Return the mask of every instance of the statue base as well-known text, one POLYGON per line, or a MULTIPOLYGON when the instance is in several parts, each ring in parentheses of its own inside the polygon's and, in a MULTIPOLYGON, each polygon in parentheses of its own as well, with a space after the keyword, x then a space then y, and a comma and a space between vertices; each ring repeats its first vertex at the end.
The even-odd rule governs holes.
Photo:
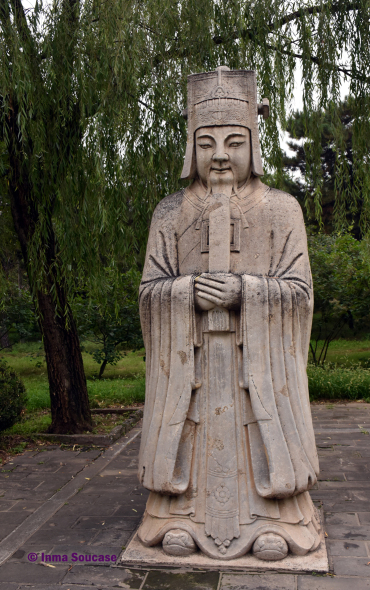
POLYGON ((150 547, 143 546, 136 533, 117 563, 126 567, 143 568, 147 569, 152 567, 156 568, 160 567, 172 569, 181 568, 189 571, 196 570, 242 571, 265 571, 303 573, 311 572, 324 573, 329 573, 329 566, 323 526, 321 526, 320 545, 315 551, 310 552, 303 556, 289 554, 284 559, 277 561, 263 561, 257 558, 251 553, 246 554, 238 558, 228 561, 213 559, 199 551, 184 557, 168 555, 162 550, 162 544, 150 547))

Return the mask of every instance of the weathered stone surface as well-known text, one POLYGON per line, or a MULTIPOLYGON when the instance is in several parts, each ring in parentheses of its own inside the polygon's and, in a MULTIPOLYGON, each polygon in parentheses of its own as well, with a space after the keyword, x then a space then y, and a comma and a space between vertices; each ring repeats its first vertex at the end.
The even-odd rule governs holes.
POLYGON ((334 572, 337 575, 344 575, 357 576, 363 578, 368 577, 369 563, 369 557, 338 557, 334 556, 332 559, 333 562, 334 572))
POLYGON ((361 541, 353 541, 329 540, 327 543, 328 550, 330 555, 335 556, 341 556, 345 557, 354 556, 367 557, 368 555, 367 548, 365 542, 361 541))
POLYGON ((260 574, 223 574, 221 581, 220 590, 296 590, 297 584, 296 576, 292 575, 280 574, 275 575, 273 574, 266 575, 260 574))
POLYGON ((326 525, 326 531, 329 538, 333 539, 356 540, 364 540, 362 541, 370 540, 370 525, 357 526, 333 525, 326 525))
POLYGON ((345 513, 347 512, 339 513, 335 512, 330 514, 329 512, 325 514, 325 521, 326 525, 337 525, 354 526, 358 526, 360 523, 358 519, 358 515, 355 513, 345 513))
POLYGON ((77 524, 75 525, 74 530, 78 531, 82 529, 101 530, 115 529, 120 531, 129 530, 135 530, 139 523, 139 518, 131 516, 132 517, 121 518, 114 516, 105 518, 101 518, 86 516, 82 516, 79 520, 77 524))
POLYGON ((66 584, 74 585, 75 584, 84 584, 92 586, 105 587, 111 586, 115 587, 139 589, 141 586, 146 573, 137 570, 112 568, 105 568, 94 566, 85 567, 85 566, 75 565, 67 574, 63 581, 66 584))
POLYGON ((132 535, 134 531, 130 530, 121 531, 119 530, 102 530, 96 535, 90 543, 91 547, 99 547, 103 545, 117 546, 121 549, 123 546, 126 546, 132 535))
POLYGON ((217 560, 200 552, 187 556, 181 556, 167 555, 162 549, 160 545, 153 547, 146 547, 141 543, 136 534, 130 542, 117 563, 125 567, 140 567, 144 566, 149 569, 153 567, 178 568, 194 570, 203 569, 207 570, 248 571, 255 571, 259 569, 266 571, 281 572, 291 571, 296 573, 309 572, 320 572, 324 573, 328 571, 328 560, 324 538, 322 532, 321 543, 318 549, 303 556, 289 554, 285 559, 277 561, 263 561, 263 568, 261 568, 261 561, 250 553, 229 561, 217 560))
POLYGON ((96 529, 90 530, 79 530, 77 531, 72 529, 56 530, 51 528, 50 530, 40 529, 32 536, 32 541, 35 545, 54 544, 62 544, 71 543, 75 545, 80 544, 81 547, 94 539, 97 533, 96 529))
MULTIPOLYGON (((259 143, 257 114, 268 115, 268 101, 257 105, 256 73, 244 70, 232 71, 222 65, 213 72, 191 75, 188 80, 188 139, 183 176, 193 181, 189 187, 161 200, 153 215, 140 293, 140 310, 147 360, 146 402, 138 470, 141 484, 151 492, 139 536, 144 546, 156 546, 173 530, 183 531, 184 537, 191 537, 201 552, 216 561, 232 561, 255 548, 260 561, 268 556, 272 562, 286 553, 302 556, 316 549, 320 538, 319 524, 308 490, 316 483, 319 470, 305 375, 313 308, 313 295, 305 229, 301 210, 295 198, 264 185, 259 177, 263 175, 259 143), (267 533, 281 539, 282 551, 264 551, 259 538, 267 533)), ((333 434, 353 436, 353 426, 345 429, 334 423, 333 434)))
POLYGON ((311 576, 298 576, 298 585, 297 590, 366 590, 370 588, 370 579, 358 579, 351 577, 338 578, 337 576, 333 577, 322 577, 318 576, 313 579, 311 576))
MULTIPOLYGON (((5 538, 0 541, 0 564, 2 564, 27 542, 43 545, 48 542, 55 543, 65 543, 69 542, 85 544, 92 540, 97 535, 98 531, 94 529, 73 530, 47 526, 45 530, 40 530, 53 516, 65 507, 67 501, 71 500, 78 492, 111 463, 140 432, 136 428, 119 442, 105 452, 104 456, 87 463, 87 457, 82 457, 82 464, 76 466, 75 476, 70 476, 67 484, 51 498, 49 494, 45 494, 47 502, 43 503, 16 528, 12 525, 1 527, 5 538)), ((54 457, 62 456, 74 462, 75 454, 57 449, 54 457)), ((38 463, 43 462, 49 456, 44 453, 38 453, 38 463)), ((93 494, 86 496, 89 502, 97 503, 97 497, 93 494)), ((24 489, 19 489, 20 498, 25 501, 24 489)), ((32 497, 42 501, 42 494, 35 493, 32 497)), ((53 482, 54 474, 48 473, 47 481, 53 482)), ((69 523, 72 527, 76 519, 74 514, 69 523)), ((96 455, 94 451, 90 456, 92 460, 96 455)), ((34 455, 25 458, 35 459, 34 455)), ((59 519, 62 512, 55 518, 59 519)), ((122 492, 119 498, 122 502, 122 492)), ((79 456, 84 455, 79 452, 79 456)))
POLYGON ((218 590, 219 573, 215 572, 201 572, 185 573, 154 571, 150 571, 147 577, 143 588, 146 590, 218 590))
MULTIPOLYGON (((370 542, 359 539, 333 539, 330 535, 327 539, 328 553, 339 561, 347 556, 346 562, 351 568, 356 567, 357 571, 354 575, 348 571, 342 575, 335 571, 335 577, 316 575, 298 575, 298 586, 293 586, 294 590, 352 590, 365 590, 370 587, 370 566, 362 566, 359 572, 358 562, 352 563, 347 561, 348 557, 359 557, 367 564, 370 559, 370 552, 368 559, 363 550, 370 542), (360 556, 353 554, 361 550, 360 556), (351 547, 358 544, 358 548, 351 547), (348 545, 350 549, 344 549, 348 545)), ((98 531, 89 529, 93 535, 91 543, 74 543, 75 528, 64 528, 63 534, 65 539, 64 543, 53 543, 53 539, 48 539, 34 535, 17 551, 13 555, 11 559, 16 565, 21 562, 43 572, 51 569, 35 564, 28 564, 27 559, 28 552, 60 554, 75 552, 84 554, 91 553, 100 553, 113 555, 123 545, 127 545, 127 540, 122 538, 126 535, 131 536, 132 531, 121 531, 117 529, 111 529, 98 531), (105 534, 105 543, 100 539, 105 534), (122 544, 118 541, 121 533, 122 544)), ((123 476, 122 483, 122 494, 110 494, 110 485, 98 498, 93 494, 85 494, 79 493, 68 500, 68 504, 63 506, 58 512, 49 519, 51 523, 55 521, 56 516, 65 514, 70 516, 78 509, 77 517, 88 516, 102 517, 102 523, 107 515, 107 507, 114 506, 115 510, 120 506, 128 506, 132 498, 141 493, 146 494, 145 490, 136 484, 127 488, 124 483, 126 477, 131 477, 136 469, 137 459, 133 453, 128 460, 119 455, 103 470, 112 471, 111 476, 121 471, 123 465, 127 466, 125 473, 120 473, 119 477, 123 476), (101 507, 97 512, 91 515, 92 507, 101 507), (128 467, 132 460, 132 466, 128 467)), ((17 568, 14 572, 14 582, 0 582, 0 590, 14 590, 34 588, 36 590, 72 590, 72 583, 62 582, 29 582, 28 569, 17 568)), ((336 535, 339 536, 339 529, 344 526, 344 536, 355 526, 359 532, 362 526, 368 527, 367 513, 346 512, 326 513, 325 518, 326 522, 325 531, 330 524, 336 527, 336 535)), ((261 588, 272 590, 281 590, 280 585, 286 576, 294 584, 297 579, 297 572, 273 574, 276 563, 267 564, 271 568, 270 573, 260 575, 268 579, 261 588)), ((349 490, 363 489, 364 481, 341 482, 331 481, 325 483, 335 496, 337 486, 341 487, 348 486, 349 490)), ((252 583, 256 578, 251 571, 247 575, 243 569, 234 573, 238 590, 242 588, 242 583, 252 583)), ((213 572, 218 574, 219 570, 227 571, 231 570, 231 563, 208 559, 214 568, 213 572)), ((73 590, 89 590, 94 587, 94 577, 93 575, 88 583, 81 582, 73 585, 73 590)), ((113 582, 101 580, 95 586, 109 590, 120 586, 113 582)), ((349 414, 354 425, 361 423, 356 414, 358 409, 354 406, 349 414)), ((44 526, 38 531, 43 534, 54 535, 55 527, 44 526)), ((87 488, 97 480, 101 480, 99 473, 92 480, 87 482, 87 488)), ((144 576, 141 588, 145 590, 145 577, 148 570, 144 570, 139 573, 144 576)), ((350 447, 343 447, 343 456, 351 452, 350 447)), ((174 563, 169 563, 165 566, 167 571, 173 569, 174 563)), ((24 502, 16 503, 9 503, 13 506, 27 506, 24 502)), ((324 406, 322 414, 333 413, 324 406)), ((222 580, 231 575, 224 572, 221 576, 222 580)), ((92 568, 91 563, 78 567, 92 568)), ((124 583, 130 589, 130 582, 126 579, 124 583)), ((110 570, 109 566, 103 565, 105 571, 110 570)), ((118 563, 118 570, 125 569, 118 563)), ((367 445, 370 445, 369 437, 366 437, 367 445)), ((332 467, 334 473, 336 464, 334 461, 332 467)), ((104 462, 103 456, 97 461, 104 462)), ((221 581, 219 590, 223 590, 221 581)), ((47 477, 52 477, 52 471, 47 477)), ((260 584, 256 587, 261 590, 260 584)), ((143 567, 142 561, 139 568, 143 567)), ((175 574, 180 570, 176 569, 175 574)), ((315 406, 313 408, 315 416, 315 406)))
POLYGON ((4 582, 9 583, 15 580, 29 584, 34 583, 39 583, 46 584, 52 582, 60 582, 64 577, 68 568, 67 566, 56 566, 55 568, 51 568, 36 564, 28 563, 20 563, 10 562, 3 565, 0 569, 0 582, 4 582))

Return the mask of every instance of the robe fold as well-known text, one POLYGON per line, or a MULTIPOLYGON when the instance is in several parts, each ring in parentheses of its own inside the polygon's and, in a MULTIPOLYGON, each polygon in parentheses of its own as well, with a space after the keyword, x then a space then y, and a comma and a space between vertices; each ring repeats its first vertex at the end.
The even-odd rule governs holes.
POLYGON ((310 410, 306 369, 313 307, 313 292, 303 217, 299 203, 291 196, 268 187, 255 178, 240 196, 231 199, 230 272, 241 275, 242 301, 240 311, 230 312, 230 329, 228 333, 210 334, 206 312, 198 312, 194 306, 194 278, 202 272, 208 272, 208 228, 207 207, 194 186, 169 196, 159 203, 153 215, 140 294, 140 312, 146 352, 146 396, 139 464, 139 480, 152 492, 139 536, 146 545, 159 542, 167 530, 176 526, 189 531, 203 551, 213 557, 230 559, 247 551, 261 529, 282 534, 294 553, 304 554, 317 544, 317 521, 308 491, 316 481, 318 462, 310 410))

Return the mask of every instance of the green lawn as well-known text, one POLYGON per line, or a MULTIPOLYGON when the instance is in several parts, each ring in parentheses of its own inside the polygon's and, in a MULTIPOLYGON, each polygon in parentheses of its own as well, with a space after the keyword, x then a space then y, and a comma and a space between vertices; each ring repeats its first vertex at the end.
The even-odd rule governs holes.
POLYGON ((362 400, 370 403, 370 370, 361 366, 352 366, 328 365, 323 368, 309 364, 307 369, 310 397, 311 401, 328 400, 362 400))
MULTIPOLYGON (((88 352, 82 353, 91 407, 108 406, 114 404, 127 405, 137 402, 143 402, 145 395, 145 373, 144 350, 129 353, 114 366, 108 365, 101 380, 96 379, 99 367, 88 352)), ((2 351, 1 357, 5 359, 11 367, 17 371, 25 384, 29 398, 27 406, 28 411, 50 408, 50 400, 45 359, 41 343, 28 343, 14 346, 12 351, 2 351)))
MULTIPOLYGON (((360 365, 366 368, 370 368, 370 339, 364 339, 359 340, 349 339, 340 339, 332 342, 329 347, 326 359, 327 364, 334 363, 337 365, 349 367, 355 365, 360 365)), ((318 346, 318 350, 322 349, 323 342, 319 341, 318 346)))
MULTIPOLYGON (((335 341, 330 345, 325 368, 316 367, 309 363, 308 372, 310 395, 312 400, 356 400, 361 399, 370 402, 370 339, 359 340, 341 339, 335 341)), ((125 406, 144 401, 145 393, 145 373, 144 350, 129 353, 114 366, 107 366, 103 380, 97 380, 99 367, 87 350, 89 345, 87 344, 83 353, 83 358, 91 407, 107 407, 113 405, 125 406)), ((24 435, 45 431, 50 423, 50 402, 45 359, 41 343, 28 343, 14 346, 12 351, 2 351, 1 356, 18 372, 26 386, 28 397, 26 418, 5 433, 24 435)))

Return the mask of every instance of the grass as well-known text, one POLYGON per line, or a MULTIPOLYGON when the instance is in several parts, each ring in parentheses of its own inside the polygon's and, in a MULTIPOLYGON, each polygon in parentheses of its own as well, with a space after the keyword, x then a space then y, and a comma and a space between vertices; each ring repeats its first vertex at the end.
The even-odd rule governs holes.
MULTIPOLYGON (((332 342, 329 347, 327 357, 327 362, 328 364, 332 363, 338 366, 348 367, 360 365, 365 368, 370 368, 370 339, 367 338, 359 340, 343 339, 339 339, 332 342)), ((322 349, 323 342, 319 341, 318 346, 318 350, 322 349)))
MULTIPOLYGON (((370 340, 367 333, 362 339, 356 339, 342 338, 334 341, 330 344, 324 367, 317 367, 309 363, 307 372, 309 385, 310 397, 311 401, 326 400, 362 400, 370 402, 370 340)), ((322 348, 323 342, 319 341, 318 349, 322 348)))
MULTIPOLYGON (((144 401, 145 395, 145 373, 144 350, 129 353, 114 366, 107 365, 103 379, 97 379, 99 367, 90 354, 86 351, 82 353, 91 407, 108 407, 112 405, 129 405, 144 401)), ((45 358, 41 343, 28 343, 16 345, 11 351, 2 351, 1 357, 5 359, 12 368, 18 372, 26 387, 28 396, 27 413, 50 408, 50 400, 45 358)), ((88 349, 88 344, 84 350, 88 349)))
POLYGON ((307 368, 310 397, 311 401, 326 400, 362 400, 370 403, 370 369, 362 367, 361 365, 347 366, 328 364, 323 368, 309 364, 307 368))
MULTIPOLYGON (((25 419, 2 432, 3 436, 9 436, 18 435, 24 437, 28 437, 38 433, 45 433, 51 423, 51 416, 49 410, 38 410, 26 415, 25 419)), ((123 423, 131 413, 129 412, 122 414, 106 414, 102 415, 96 414, 93 415, 93 427, 92 434, 104 434, 108 433, 116 426, 123 423)))
MULTIPOLYGON (((370 340, 367 335, 361 340, 339 339, 330 344, 327 358, 327 362, 324 368, 308 364, 308 374, 310 397, 312 401, 325 400, 360 400, 370 401, 370 340)), ((125 406, 143 402, 145 397, 145 373, 144 350, 129 353, 114 366, 107 367, 102 380, 97 379, 99 367, 88 352, 90 344, 85 343, 83 357, 91 408, 118 406, 125 406)), ((51 422, 50 413, 50 400, 44 352, 41 342, 35 343, 18 344, 10 351, 3 351, 1 355, 20 375, 27 389, 28 401, 25 415, 22 421, 3 433, 9 435, 28 436, 37 432, 45 432, 51 422)), ((104 426, 103 421, 95 416, 96 428, 101 430, 104 426)), ((106 430, 113 424, 106 422, 106 430)))
MULTIPOLYGON (((28 398, 25 414, 22 421, 3 432, 3 435, 12 435, 29 436, 35 433, 46 432, 51 422, 50 411, 50 399, 44 351, 41 343, 27 343, 15 345, 11 351, 2 351, 0 358, 5 359, 12 368, 18 372, 26 387, 28 398)), ((122 407, 144 402, 145 396, 145 372, 144 351, 130 352, 114 366, 108 365, 101 380, 97 379, 99 367, 88 352, 89 348, 88 343, 82 353, 91 408, 118 406, 122 407)), ((94 415, 95 428, 93 432, 107 432, 119 422, 112 418, 108 420, 94 415)), ((125 419, 120 416, 120 420, 125 419)))
POLYGON ((21 422, 15 424, 11 427, 3 431, 2 434, 4 436, 15 435, 19 435, 25 437, 31 436, 36 433, 41 433, 46 432, 48 428, 51 423, 51 416, 49 410, 37 410, 32 412, 25 414, 21 422))

